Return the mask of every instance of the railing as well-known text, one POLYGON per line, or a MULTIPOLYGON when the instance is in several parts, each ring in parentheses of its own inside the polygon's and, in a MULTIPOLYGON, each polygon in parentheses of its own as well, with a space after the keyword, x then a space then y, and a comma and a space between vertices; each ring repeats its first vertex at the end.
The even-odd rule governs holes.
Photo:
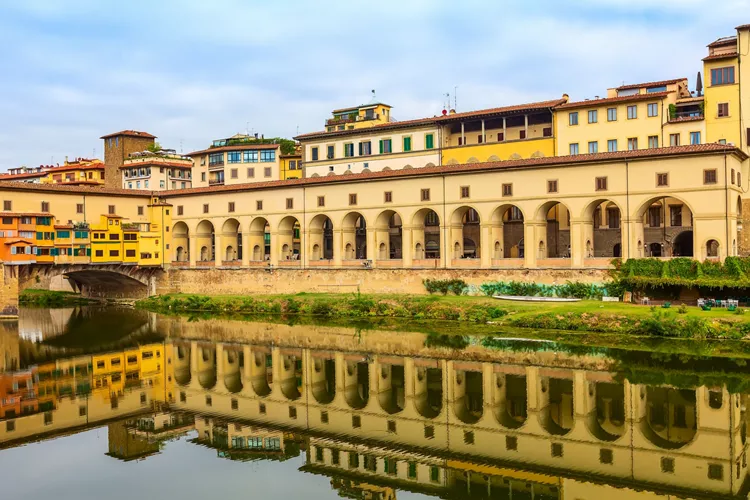
POLYGON ((224 161, 222 160, 220 161, 214 161, 209 163, 209 170, 217 168, 223 168, 224 164, 224 161))
POLYGON ((690 111, 678 111, 669 115, 669 121, 676 121, 694 119, 704 119, 704 113, 699 110, 692 110, 690 111))
POLYGON ((209 180, 209 186, 219 185, 223 185, 224 183, 224 179, 213 179, 209 180))
POLYGON ((363 116, 357 115, 353 117, 341 118, 332 118, 326 120, 326 126, 330 126, 364 121, 375 120, 379 119, 380 115, 376 113, 368 116, 367 115, 363 116))

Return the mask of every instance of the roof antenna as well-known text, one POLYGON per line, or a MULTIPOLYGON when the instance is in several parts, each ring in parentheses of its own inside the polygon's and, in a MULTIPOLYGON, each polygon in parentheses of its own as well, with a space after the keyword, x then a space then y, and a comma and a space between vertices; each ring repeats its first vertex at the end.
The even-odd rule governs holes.
POLYGON ((453 109, 456 110, 457 110, 457 87, 459 86, 454 86, 454 105, 453 109))

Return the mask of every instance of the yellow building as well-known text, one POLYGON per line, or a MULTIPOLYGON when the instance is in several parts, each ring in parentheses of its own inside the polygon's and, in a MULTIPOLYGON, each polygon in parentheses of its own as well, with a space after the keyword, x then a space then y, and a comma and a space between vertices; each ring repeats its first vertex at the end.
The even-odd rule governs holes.
POLYGON ((337 109, 332 112, 333 117, 326 120, 325 126, 327 132, 361 129, 391 122, 392 118, 390 113, 392 108, 391 106, 377 101, 373 93, 373 98, 370 103, 353 107, 337 109))
POLYGON ((101 214, 99 224, 91 224, 90 228, 92 249, 91 254, 91 263, 120 263, 123 259, 123 234, 122 225, 123 217, 115 214, 101 214))
POLYGON ((280 177, 282 180, 291 179, 298 179, 303 177, 302 172, 303 172, 302 165, 302 154, 295 152, 295 154, 286 155, 282 154, 280 156, 280 177))
POLYGON ((105 165, 98 159, 78 158, 71 162, 66 158, 63 165, 41 165, 37 167, 20 167, 11 169, 5 174, 0 174, 0 181, 8 181, 47 184, 59 184, 83 186, 88 185, 103 185, 105 178, 105 165))

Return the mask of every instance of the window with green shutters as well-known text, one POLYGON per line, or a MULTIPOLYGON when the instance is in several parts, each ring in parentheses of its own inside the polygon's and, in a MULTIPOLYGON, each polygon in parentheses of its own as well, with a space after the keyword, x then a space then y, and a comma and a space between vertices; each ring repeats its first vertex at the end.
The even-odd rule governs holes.
POLYGON ((392 143, 391 139, 384 139, 379 141, 379 150, 381 154, 386 153, 391 153, 392 151, 392 143))
POLYGON ((75 231, 74 236, 77 239, 86 239, 89 237, 88 232, 89 231, 75 231))
POLYGON ((434 135, 432 134, 426 134, 425 137, 425 148, 428 149, 433 149, 434 147, 434 135))
POLYGON ((36 239, 39 240, 43 240, 44 238, 44 233, 42 232, 37 232, 36 235, 36 239))
POLYGON ((57 231, 57 238, 70 238, 70 231, 57 231))
POLYGON ((403 140, 403 151, 406 152, 411 151, 412 147, 411 142, 411 137, 404 137, 403 140))

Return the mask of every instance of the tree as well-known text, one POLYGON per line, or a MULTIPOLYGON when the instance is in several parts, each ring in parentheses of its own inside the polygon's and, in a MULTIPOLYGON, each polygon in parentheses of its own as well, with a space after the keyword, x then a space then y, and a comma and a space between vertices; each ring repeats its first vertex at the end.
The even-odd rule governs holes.
POLYGON ((161 150, 162 149, 161 145, 157 142, 155 141, 154 143, 150 144, 147 148, 148 151, 154 153, 155 153, 161 150))

